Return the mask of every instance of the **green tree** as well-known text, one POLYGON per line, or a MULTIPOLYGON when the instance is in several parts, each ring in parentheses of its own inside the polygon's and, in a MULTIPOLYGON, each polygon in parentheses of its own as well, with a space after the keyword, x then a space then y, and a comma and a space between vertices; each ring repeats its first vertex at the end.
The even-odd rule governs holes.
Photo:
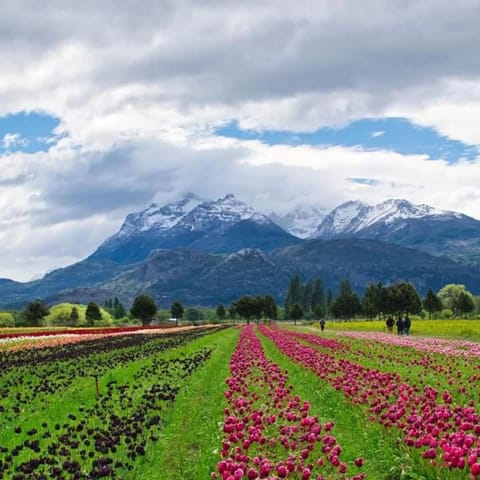
POLYGON ((80 318, 80 316, 77 308, 75 307, 76 306, 72 307, 69 317, 69 323, 71 326, 75 326, 78 325, 80 318))
POLYGON ((203 320, 203 315, 202 311, 196 308, 191 307, 186 309, 184 314, 186 320, 192 322, 194 325, 203 320))
POLYGON ((157 307, 153 299, 147 295, 143 294, 136 297, 134 301, 131 309, 131 313, 133 317, 141 320, 143 325, 149 325, 154 317, 157 311, 157 307))
POLYGON ((170 311, 171 315, 171 317, 176 319, 176 325, 178 325, 178 320, 182 318, 184 313, 184 308, 180 302, 176 301, 171 305, 170 311))
POLYGON ((301 305, 304 312, 306 313, 311 311, 312 307, 313 283, 312 281, 307 281, 302 287, 301 300, 301 305))
POLYGON ((29 303, 26 307, 24 311, 24 316, 26 324, 30 326, 38 326, 41 324, 41 320, 45 317, 50 313, 48 307, 40 300, 36 300, 29 303))
POLYGON ((87 306, 86 310, 85 315, 87 321, 87 325, 92 326, 94 325, 94 321, 98 320, 97 321, 102 319, 102 316, 101 311, 98 305, 94 302, 90 302, 87 306))
POLYGON ((234 324, 234 321, 237 315, 236 306, 236 302, 234 302, 229 306, 228 310, 228 314, 229 318, 233 321, 234 324))
POLYGON ((453 306, 454 311, 460 316, 464 316, 471 312, 475 309, 475 305, 473 297, 471 294, 462 291, 455 300, 453 306))
POLYGON ((289 311, 292 306, 296 303, 302 303, 302 288, 298 274, 293 276, 291 280, 287 294, 285 300, 285 313, 288 318, 289 316, 289 311))
POLYGON ((293 304, 290 310, 290 318, 294 320, 294 324, 296 325, 297 320, 299 320, 303 317, 304 313, 302 308, 299 303, 294 303, 296 304, 293 304))
POLYGON ((222 321, 225 319, 226 315, 226 311, 223 305, 224 304, 219 304, 216 310, 216 316, 222 321))
POLYGON ((311 299, 312 308, 317 319, 325 315, 325 296, 324 292, 323 283, 321 279, 317 278, 314 283, 312 295, 312 301, 311 299))
MULTIPOLYGON (((457 315, 460 313, 457 308, 460 301, 460 297, 462 293, 466 294, 473 298, 472 294, 466 289, 465 285, 459 284, 447 284, 439 290, 438 296, 441 300, 444 307, 451 310, 457 315)), ((463 298, 462 301, 466 301, 463 298)))
POLYGON ((325 313, 327 316, 332 314, 331 308, 333 303, 334 295, 333 297, 333 292, 331 288, 329 288, 327 289, 326 300, 326 309, 325 313))
POLYGON ((264 304, 264 313, 266 317, 266 318, 276 320, 278 316, 278 310, 277 305, 274 298, 270 295, 266 295, 265 297, 264 304))
POLYGON ((431 319, 432 313, 441 311, 443 307, 442 302, 438 295, 431 289, 429 289, 423 300, 423 306, 425 310, 429 313, 429 319, 431 319))
POLYGON ((360 313, 361 309, 361 303, 359 298, 357 294, 353 292, 349 280, 345 279, 340 282, 339 292, 332 306, 332 312, 336 319, 340 317, 349 319, 360 313))
POLYGON ((115 319, 119 319, 123 318, 128 315, 127 314, 126 310, 121 302, 115 297, 116 302, 114 302, 113 313, 113 315, 115 319))
POLYGON ((258 304, 255 298, 249 295, 247 295, 242 297, 235 303, 236 307, 235 309, 237 314, 242 318, 246 319, 248 325, 251 319, 256 317, 258 314, 258 304))
POLYGON ((378 284, 370 283, 365 290, 364 295, 362 302, 362 306, 363 312, 367 318, 372 319, 376 317, 380 313, 379 296, 379 291, 378 284))

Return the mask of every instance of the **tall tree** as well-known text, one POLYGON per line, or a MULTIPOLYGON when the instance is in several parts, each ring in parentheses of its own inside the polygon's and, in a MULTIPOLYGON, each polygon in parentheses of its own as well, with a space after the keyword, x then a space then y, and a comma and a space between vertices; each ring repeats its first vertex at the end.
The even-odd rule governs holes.
POLYGON ((223 304, 218 305, 218 306, 216 310, 216 317, 222 321, 224 320, 226 315, 226 311, 223 305, 223 304))
POLYGON ((376 317, 380 312, 379 297, 379 293, 378 284, 370 283, 365 290, 363 298, 362 305, 363 312, 367 318, 372 319, 376 317))
POLYGON ((98 320, 97 321, 102 319, 102 314, 100 309, 98 305, 94 302, 90 302, 87 306, 85 314, 86 319, 89 326, 94 326, 94 321, 98 320))
POLYGON ((314 312, 316 317, 319 315, 318 319, 319 318, 325 315, 325 296, 324 292, 323 283, 321 279, 317 278, 314 283, 312 295, 312 308, 314 312))
POLYGON ((27 304, 27 305, 23 313, 27 325, 32 326, 38 326, 41 324, 41 320, 49 314, 50 312, 47 306, 40 300, 36 300, 27 304))
POLYGON ((270 295, 266 295, 265 297, 264 304, 264 313, 266 317, 266 318, 274 320, 277 319, 278 313, 278 311, 276 303, 274 298, 270 295))
POLYGON ((455 300, 453 305, 455 313, 460 316, 463 316, 471 312, 475 309, 475 305, 473 297, 471 294, 462 291, 455 300))
POLYGON ((124 318, 127 314, 127 313, 123 304, 115 297, 115 299, 118 301, 114 302, 114 304, 113 315, 115 319, 119 319, 124 318))
POLYGON ((256 316, 258 312, 258 305, 254 297, 249 295, 245 295, 238 300, 235 304, 235 310, 238 315, 242 318, 246 319, 248 325, 250 322, 250 320, 256 316))
POLYGON ((462 293, 472 296, 472 294, 466 289, 465 285, 459 284, 448 284, 443 287, 439 291, 438 295, 441 300, 444 307, 450 309, 454 311, 456 315, 458 314, 457 307, 459 303, 459 298, 462 293))
POLYGON ((176 319, 176 325, 178 325, 178 320, 182 318, 183 318, 184 311, 184 307, 183 306, 180 302, 176 301, 171 305, 170 311, 171 315, 171 317, 176 319))
POLYGON ((333 292, 331 288, 329 288, 327 289, 326 300, 326 312, 325 312, 327 316, 332 314, 331 308, 332 306, 334 297, 333 292))
POLYGON ((157 311, 156 305, 153 299, 147 295, 143 294, 136 297, 134 301, 131 309, 131 313, 133 317, 141 320, 143 325, 147 325, 150 324, 155 315, 157 311))
POLYGON ((301 307, 298 303, 294 303, 296 304, 293 304, 290 310, 290 318, 294 320, 294 324, 296 325, 297 320, 299 320, 303 317, 304 313, 301 307))
POLYGON ((440 311, 443 307, 442 302, 438 295, 431 289, 429 289, 423 300, 423 306, 425 310, 429 313, 429 319, 431 319, 432 313, 440 311))
POLYGON ((338 295, 334 302, 332 306, 332 312, 336 318, 340 317, 347 318, 351 318, 360 313, 361 309, 361 303, 359 298, 357 294, 352 291, 351 285, 349 280, 345 279, 340 282, 338 295))
POLYGON ((294 275, 291 280, 287 294, 285 300, 285 312, 288 319, 289 315, 289 311, 292 306, 296 303, 301 303, 302 299, 302 289, 299 277, 298 275, 294 275))
POLYGON ((70 313, 69 318, 69 325, 74 326, 78 325, 80 318, 80 316, 78 310, 75 306, 73 306, 70 313))
POLYGON ((312 280, 308 280, 301 288, 301 305, 304 312, 307 313, 311 311, 312 307, 313 284, 312 280))

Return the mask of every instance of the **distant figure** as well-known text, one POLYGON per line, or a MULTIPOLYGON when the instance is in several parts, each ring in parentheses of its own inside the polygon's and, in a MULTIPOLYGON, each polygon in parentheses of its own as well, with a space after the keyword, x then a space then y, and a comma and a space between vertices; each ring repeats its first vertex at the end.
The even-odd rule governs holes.
POLYGON ((404 322, 401 316, 400 316, 397 321, 396 323, 397 327, 397 331, 398 335, 403 335, 404 329, 404 322))
POLYGON ((324 331, 326 322, 324 318, 321 318, 320 321, 320 327, 322 332, 324 331))
POLYGON ((403 322, 404 324, 403 333, 408 336, 410 332, 411 322, 410 318, 408 316, 406 314, 403 322))
POLYGON ((395 324, 395 323, 392 317, 390 316, 389 316, 386 321, 386 324, 388 332, 392 333, 393 332, 393 328, 395 324))

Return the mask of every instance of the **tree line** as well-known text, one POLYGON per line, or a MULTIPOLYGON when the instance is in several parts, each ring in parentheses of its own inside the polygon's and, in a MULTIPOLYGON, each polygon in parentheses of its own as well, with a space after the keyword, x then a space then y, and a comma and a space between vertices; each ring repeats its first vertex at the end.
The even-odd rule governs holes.
POLYGON ((405 314, 419 314, 424 310, 428 313, 430 318, 433 313, 447 309, 452 312, 452 316, 461 317, 475 310, 475 303, 473 295, 463 285, 453 284, 446 285, 437 293, 430 288, 422 299, 414 285, 405 281, 396 282, 390 285, 385 285, 381 282, 370 283, 365 290, 362 297, 353 290, 349 280, 345 279, 340 282, 337 294, 333 295, 331 288, 324 292, 322 280, 319 278, 302 283, 298 275, 294 275, 291 279, 285 300, 285 317, 294 320, 307 316, 316 318, 327 317, 338 319, 351 319, 361 315, 370 319, 390 315, 398 317, 405 314))

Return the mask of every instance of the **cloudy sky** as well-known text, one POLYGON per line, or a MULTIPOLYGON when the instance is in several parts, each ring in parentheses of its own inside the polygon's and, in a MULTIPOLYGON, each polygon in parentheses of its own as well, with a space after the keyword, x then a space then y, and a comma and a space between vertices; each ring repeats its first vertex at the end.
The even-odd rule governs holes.
POLYGON ((51 1, 3 0, 0 7, 0 276, 22 280, 83 258, 119 227, 126 213, 146 207, 151 201, 164 202, 191 191, 214 199, 230 191, 261 210, 285 212, 300 203, 329 209, 351 198, 373 204, 392 197, 464 212, 480 219, 480 28, 480 3, 476 0, 373 0, 359 1, 237 0, 51 1))

